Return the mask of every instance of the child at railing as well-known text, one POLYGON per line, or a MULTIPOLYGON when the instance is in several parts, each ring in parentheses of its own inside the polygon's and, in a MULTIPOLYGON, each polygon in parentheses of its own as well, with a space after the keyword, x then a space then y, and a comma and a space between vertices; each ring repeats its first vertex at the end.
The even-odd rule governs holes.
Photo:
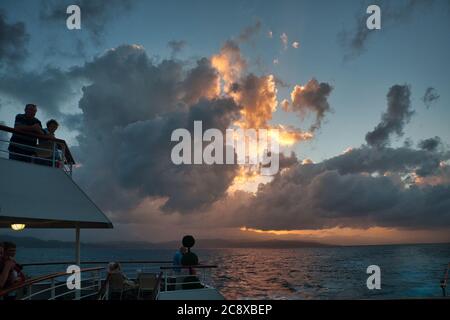
MULTIPOLYGON (((49 166, 53 166, 54 164, 57 168, 60 165, 57 165, 62 158, 61 155, 61 148, 58 143, 52 140, 39 139, 39 142, 37 151, 37 155, 39 159, 36 160, 36 163, 49 166)), ((43 130, 45 135, 51 138, 55 138, 55 133, 59 126, 58 122, 54 119, 50 119, 46 124, 46 129, 43 130)))

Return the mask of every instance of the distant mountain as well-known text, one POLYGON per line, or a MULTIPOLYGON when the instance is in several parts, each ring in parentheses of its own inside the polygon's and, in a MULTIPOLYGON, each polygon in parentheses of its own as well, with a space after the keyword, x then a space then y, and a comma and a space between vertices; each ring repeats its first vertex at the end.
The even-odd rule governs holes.
POLYGON ((15 243, 18 247, 33 248, 60 248, 73 247, 75 243, 67 241, 49 240, 44 240, 32 237, 20 237, 5 235, 0 235, 0 241, 4 242, 6 241, 15 243))
MULTIPOLYGON (((321 244, 323 243, 292 240, 270 240, 260 241, 238 240, 210 239, 197 239, 195 247, 198 248, 270 248, 274 249, 289 248, 320 247, 327 247, 331 245, 321 244)), ((82 243, 81 247, 98 248, 136 249, 154 249, 177 248, 181 245, 181 241, 172 241, 156 243, 132 241, 126 242, 120 241, 92 243, 82 243)), ((0 241, 8 241, 16 243, 17 247, 34 248, 73 248, 74 242, 68 241, 46 240, 30 237, 21 237, 5 235, 0 235, 0 241)))

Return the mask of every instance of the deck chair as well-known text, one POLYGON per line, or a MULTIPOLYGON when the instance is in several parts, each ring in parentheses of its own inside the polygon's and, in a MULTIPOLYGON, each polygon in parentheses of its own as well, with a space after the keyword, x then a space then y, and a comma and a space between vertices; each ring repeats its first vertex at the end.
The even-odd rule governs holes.
POLYGON ((149 293, 153 293, 153 291, 157 281, 157 277, 156 274, 152 273, 142 273, 138 274, 138 287, 139 285, 138 294, 138 299, 143 297, 143 296, 146 292, 149 293))
POLYGON ((120 300, 122 300, 125 294, 134 289, 135 288, 126 284, 124 276, 120 273, 112 273, 109 275, 108 286, 108 293, 109 299, 113 299, 113 297, 118 296, 120 300))

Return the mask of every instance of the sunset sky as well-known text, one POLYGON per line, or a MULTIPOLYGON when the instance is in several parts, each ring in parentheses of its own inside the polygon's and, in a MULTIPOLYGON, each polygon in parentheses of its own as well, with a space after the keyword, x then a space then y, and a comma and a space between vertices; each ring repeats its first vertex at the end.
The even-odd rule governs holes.
MULTIPOLYGON (((0 121, 12 127, 15 114, 22 112, 25 103, 37 103, 39 110, 37 116, 43 123, 53 117, 62 124, 56 136, 67 141, 78 164, 73 178, 112 220, 115 230, 83 231, 83 241, 129 240, 162 241, 177 239, 188 233, 200 238, 304 239, 339 244, 363 244, 450 241, 450 40, 450 2, 446 0, 422 1, 229 1, 124 1, 44 1, 2 0, 0 4, 0 121), (178 128, 192 129, 194 120, 202 120, 206 128, 217 128, 223 131, 230 126, 260 129, 281 129, 281 172, 273 178, 263 177, 236 165, 217 165, 175 166, 170 162, 171 132, 178 128), (368 31, 365 23, 367 5, 377 3, 382 8, 382 30, 368 31), (82 30, 66 29, 66 6, 78 3, 82 13, 82 30)), ((21 235, 55 239, 73 239, 72 231, 25 230, 21 235)))

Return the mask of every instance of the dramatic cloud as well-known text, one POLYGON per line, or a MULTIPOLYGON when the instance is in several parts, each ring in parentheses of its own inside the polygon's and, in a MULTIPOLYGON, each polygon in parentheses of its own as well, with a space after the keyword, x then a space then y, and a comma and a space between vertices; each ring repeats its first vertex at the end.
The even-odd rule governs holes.
MULTIPOLYGON (((409 146, 395 149, 388 147, 390 137, 394 134, 400 135, 413 113, 410 103, 410 90, 408 86, 393 86, 388 93, 388 107, 379 124, 366 137, 368 145, 346 150, 343 154, 317 163, 307 159, 300 162, 295 154, 280 153, 280 172, 271 180, 262 181, 256 192, 229 191, 241 176, 259 183, 262 177, 237 165, 197 165, 175 166, 169 157, 175 142, 170 141, 172 131, 183 127, 193 132, 193 121, 203 121, 203 129, 216 128, 223 132, 229 125, 244 128, 275 128, 280 130, 280 141, 283 146, 310 139, 331 110, 329 99, 333 86, 313 79, 303 86, 294 86, 290 101, 284 99, 280 104, 284 111, 297 113, 303 118, 311 114, 315 117, 309 131, 271 122, 279 104, 277 95, 280 82, 274 75, 250 73, 238 43, 248 40, 260 30, 260 22, 240 32, 235 41, 227 41, 218 53, 210 58, 201 58, 194 64, 172 58, 160 61, 150 59, 142 46, 124 45, 109 50, 82 65, 72 67, 65 70, 47 67, 40 71, 0 76, 0 93, 22 103, 35 102, 49 114, 59 115, 66 126, 79 132, 78 143, 72 150, 80 166, 75 170, 74 178, 116 222, 147 222, 152 218, 164 215, 168 221, 180 221, 188 226, 192 220, 208 227, 220 222, 220 227, 248 227, 268 230, 317 229, 339 227, 356 227, 433 228, 450 226, 450 171, 447 165, 450 155, 437 137, 421 141, 417 150, 409 146), (77 100, 80 113, 67 115, 60 107, 67 97, 77 100)), ((106 21, 114 12, 96 13, 103 4, 95 1, 83 3, 97 20, 89 27, 94 37, 102 33, 102 27, 95 28, 97 21, 106 21)), ((48 2, 43 15, 50 19, 61 19, 55 2, 48 2)), ((171 41, 169 45, 174 55, 184 47, 184 42, 171 41)), ((122 8, 128 7, 128 1, 120 1, 122 8)), ((289 43, 286 34, 284 46, 289 43)))
POLYGON ((9 67, 16 67, 25 60, 28 54, 27 45, 29 40, 29 36, 26 30, 24 22, 9 23, 6 19, 6 14, 0 9, 0 68, 9 67))
POLYGON ((441 161, 446 160, 449 155, 444 153, 434 153, 423 150, 416 150, 408 148, 372 148, 367 146, 356 149, 352 149, 339 156, 330 159, 324 162, 324 166, 329 170, 336 170, 342 174, 351 174, 363 172, 369 174, 376 173, 382 175, 388 174, 391 172, 402 174, 414 173, 420 176, 430 175, 438 169, 441 161))
MULTIPOLYGON (((439 137, 423 140, 418 145, 420 149, 414 149, 410 147, 392 148, 387 147, 391 133, 401 134, 405 125, 413 113, 410 104, 410 87, 395 85, 388 92, 388 109, 382 118, 382 122, 367 136, 369 145, 358 148, 349 148, 343 154, 318 163, 309 160, 290 162, 271 182, 259 186, 257 193, 241 205, 230 222, 234 226, 244 226, 258 230, 287 230, 324 229, 340 227, 360 228, 381 227, 404 229, 438 229, 450 227, 450 172, 448 164, 450 153, 443 146, 439 137)), ((298 86, 294 92, 301 93, 304 89, 298 86)))
POLYGON ((439 100, 440 96, 437 92, 433 87, 428 87, 430 88, 427 88, 425 93, 423 97, 422 96, 422 101, 423 101, 427 109, 429 109, 433 103, 437 102, 439 100))
MULTIPOLYGON (((235 42, 227 41, 217 55, 199 59, 194 66, 185 62, 171 59, 155 63, 148 57, 143 47, 136 45, 125 45, 114 48, 80 66, 75 66, 65 70, 47 67, 40 72, 24 72, 0 77, 0 92, 24 104, 33 101, 48 115, 56 117, 69 129, 79 131, 78 145, 72 148, 79 165, 74 176, 100 206, 115 216, 124 214, 147 199, 152 199, 160 203, 162 211, 183 213, 204 210, 224 197, 239 171, 239 167, 234 165, 215 165, 173 166, 170 156, 173 145, 170 141, 172 131, 179 128, 186 128, 192 131, 193 120, 203 120, 203 129, 216 128, 222 131, 231 126, 238 124, 243 128, 276 128, 280 130, 280 142, 291 145, 301 140, 312 139, 312 134, 288 126, 268 125, 277 107, 277 85, 282 83, 272 75, 257 76, 247 72, 247 64, 235 42), (65 114, 61 106, 69 98, 77 100, 79 113, 65 114)), ((293 155, 281 159, 281 169, 292 165, 293 155)))
POLYGON ((389 139, 392 134, 399 136, 403 135, 403 128, 406 123, 408 123, 411 117, 414 113, 411 108, 410 96, 411 94, 409 86, 405 85, 396 85, 391 87, 387 95, 387 99, 388 107, 386 112, 382 116, 381 122, 377 125, 373 131, 367 133, 366 138, 367 143, 372 146, 382 147, 389 144, 389 139))
MULTIPOLYGON (((260 186, 257 193, 252 200, 242 205, 240 212, 247 212, 246 216, 236 214, 236 223, 252 228, 268 230, 317 229, 340 227, 352 227, 365 228, 371 226, 402 228, 435 228, 450 227, 450 187, 448 183, 431 185, 406 183, 402 178, 403 174, 413 171, 418 171, 430 166, 430 162, 438 161, 433 165, 435 174, 442 169, 438 162, 449 158, 448 154, 433 153, 405 148, 395 149, 387 148, 383 149, 371 148, 366 146, 346 153, 317 164, 307 163, 303 165, 299 164, 289 167, 268 184, 260 186)), ((431 179, 431 175, 422 179, 431 179)))
POLYGON ((323 119, 326 113, 330 111, 330 106, 328 102, 328 98, 333 89, 333 87, 327 83, 319 83, 316 79, 312 79, 304 86, 295 86, 291 94, 292 103, 289 107, 286 103, 283 106, 285 110, 298 112, 303 119, 308 113, 314 113, 316 116, 316 122, 311 126, 310 131, 314 131, 320 128, 323 119))
POLYGON ((80 7, 82 15, 82 29, 89 32, 93 40, 97 43, 101 42, 101 37, 109 21, 115 16, 121 14, 130 10, 133 4, 133 0, 111 0, 107 1, 99 0, 79 0, 75 3, 69 0, 60 1, 52 0, 42 0, 41 6, 40 17, 42 21, 52 23, 61 23, 62 26, 65 26, 65 22, 67 18, 66 8, 70 5, 75 4, 80 7))
MULTIPOLYGON (((420 149, 414 149, 410 147, 392 148, 386 146, 392 133, 401 134, 404 126, 413 113, 410 108, 410 87, 395 85, 388 92, 388 109, 382 118, 382 122, 367 136, 370 143, 359 148, 350 148, 340 155, 318 163, 306 159, 301 162, 290 159, 284 169, 270 182, 259 186, 257 193, 241 204, 229 225, 246 227, 258 230, 289 230, 322 229, 341 227, 357 228, 380 227, 403 229, 438 229, 450 227, 450 172, 448 164, 450 152, 444 148, 439 137, 423 140, 418 145, 420 149)), ((297 86, 297 93, 303 89, 297 86)))
POLYGON ((278 103, 277 100, 277 90, 275 82, 275 78, 271 75, 259 77, 252 74, 250 74, 239 82, 234 83, 232 87, 232 95, 239 104, 243 106, 243 116, 242 127, 247 128, 268 128, 268 121, 272 119, 272 114, 276 109, 278 103))
POLYGON ((280 171, 280 173, 282 169, 290 168, 291 167, 298 164, 298 159, 295 153, 293 152, 291 152, 287 157, 284 153, 280 153, 279 157, 279 161, 280 171))
POLYGON ((182 100, 188 105, 196 103, 202 98, 206 98, 211 99, 220 96, 220 78, 218 72, 212 66, 209 59, 203 58, 197 61, 197 66, 187 72, 187 74, 181 85, 183 95, 182 100))
POLYGON ((95 199, 105 208, 110 210, 131 207, 147 197, 161 197, 166 199, 162 209, 169 211, 189 212, 207 206, 222 197, 231 183, 237 170, 237 166, 227 165, 211 165, 179 166, 173 165, 170 158, 171 150, 175 143, 170 143, 172 131, 178 128, 185 128, 193 132, 193 120, 203 120, 203 129, 216 128, 224 132, 227 127, 240 116, 240 109, 231 98, 214 98, 210 87, 202 85, 216 80, 217 74, 205 60, 200 60, 197 66, 186 72, 183 68, 183 64, 168 60, 154 66, 141 46, 121 46, 108 52, 83 66, 71 71, 74 75, 86 77, 91 83, 83 88, 83 95, 78 106, 83 112, 83 130, 79 138, 80 146, 75 150, 82 166, 77 171, 77 177, 83 185, 87 186, 95 199), (95 184, 91 184, 92 175, 95 171, 95 184), (97 185, 105 185, 109 188, 98 188, 97 185))
MULTIPOLYGON (((367 43, 369 39, 380 33, 375 30, 371 30, 367 28, 366 21, 369 16, 366 12, 367 5, 359 9, 354 29, 350 31, 344 30, 337 36, 340 43, 347 51, 344 57, 344 60, 354 59, 364 53, 367 49, 367 43)), ((381 21, 383 29, 390 29, 401 23, 405 23, 409 19, 417 12, 424 13, 435 3, 435 0, 424 1, 412 0, 400 2, 401 3, 388 1, 378 1, 376 4, 381 8, 382 16, 381 21)))
POLYGON ((420 141, 418 145, 421 149, 429 151, 436 151, 437 148, 441 145, 441 141, 440 137, 439 137, 435 136, 437 137, 427 139, 420 141))

